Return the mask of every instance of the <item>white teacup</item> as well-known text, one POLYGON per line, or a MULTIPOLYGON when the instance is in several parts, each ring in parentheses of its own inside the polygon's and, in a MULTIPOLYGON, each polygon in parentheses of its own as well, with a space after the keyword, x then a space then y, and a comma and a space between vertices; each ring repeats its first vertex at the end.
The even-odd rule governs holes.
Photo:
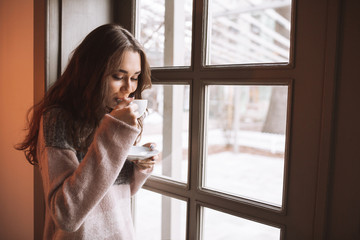
POLYGON ((148 101, 149 100, 143 99, 135 99, 130 103, 135 104, 139 107, 138 108, 136 111, 138 113, 136 113, 138 118, 140 118, 145 112, 147 107, 148 101))

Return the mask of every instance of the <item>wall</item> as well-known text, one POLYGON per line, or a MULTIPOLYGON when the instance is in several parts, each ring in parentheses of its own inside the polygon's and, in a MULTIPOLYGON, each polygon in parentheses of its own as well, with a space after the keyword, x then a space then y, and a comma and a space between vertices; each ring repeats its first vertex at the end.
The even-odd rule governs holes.
POLYGON ((22 152, 14 150, 13 145, 20 141, 25 133, 21 130, 25 127, 25 118, 27 109, 32 105, 33 101, 33 0, 14 0, 12 1, 0 0, 0 161, 1 165, 0 170, 0 239, 33 239, 33 167, 27 163, 22 152))
POLYGON ((333 240, 340 239, 345 240, 360 239, 360 143, 359 139, 360 133, 360 114, 359 110, 360 96, 359 92, 360 88, 359 73, 360 45, 360 18, 359 16, 360 4, 359 0, 350 0, 346 1, 342 1, 341 12, 341 20, 339 40, 339 50, 338 63, 336 107, 335 126, 335 135, 332 176, 332 183, 330 195, 329 217, 328 230, 328 239, 333 240))

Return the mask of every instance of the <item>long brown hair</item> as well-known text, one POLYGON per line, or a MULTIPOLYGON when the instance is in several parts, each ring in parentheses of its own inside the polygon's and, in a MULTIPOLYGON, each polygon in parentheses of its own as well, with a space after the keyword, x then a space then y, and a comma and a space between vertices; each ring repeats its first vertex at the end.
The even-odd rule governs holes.
MULTIPOLYGON (((114 72, 121 62, 124 51, 129 50, 135 51, 139 53, 141 58, 141 73, 138 79, 138 86, 134 94, 136 98, 142 98, 141 94, 143 90, 151 87, 151 74, 149 65, 144 51, 141 45, 127 30, 116 24, 106 24, 97 28, 87 35, 80 45, 75 49, 71 58, 64 72, 50 88, 47 92, 42 100, 31 108, 28 113, 28 132, 23 142, 19 143, 15 148, 24 151, 27 160, 33 165, 38 164, 36 152, 37 146, 37 142, 41 118, 44 112, 54 107, 60 107, 72 116, 71 125, 71 135, 74 140, 79 140, 85 136, 86 139, 80 143, 77 150, 85 152, 92 140, 94 131, 100 122, 106 112, 106 108, 104 99, 108 88, 106 78, 110 74, 114 72)), ((142 120, 140 120, 140 125, 142 129, 142 120)))

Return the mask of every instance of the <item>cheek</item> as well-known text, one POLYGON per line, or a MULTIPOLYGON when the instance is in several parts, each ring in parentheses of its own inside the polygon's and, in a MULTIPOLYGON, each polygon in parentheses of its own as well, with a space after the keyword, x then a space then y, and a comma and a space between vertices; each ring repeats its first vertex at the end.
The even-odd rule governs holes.
POLYGON ((105 98, 108 103, 109 100, 110 102, 114 94, 116 94, 117 89, 116 91, 117 87, 118 88, 116 83, 113 81, 109 81, 107 88, 106 94, 105 98))
POLYGON ((136 90, 138 85, 138 81, 134 81, 134 83, 133 81, 131 85, 132 91, 132 92, 136 90))
POLYGON ((108 93, 113 94, 111 93, 116 93, 120 87, 119 84, 119 82, 113 81, 111 81, 108 86, 109 86, 108 89, 108 93))

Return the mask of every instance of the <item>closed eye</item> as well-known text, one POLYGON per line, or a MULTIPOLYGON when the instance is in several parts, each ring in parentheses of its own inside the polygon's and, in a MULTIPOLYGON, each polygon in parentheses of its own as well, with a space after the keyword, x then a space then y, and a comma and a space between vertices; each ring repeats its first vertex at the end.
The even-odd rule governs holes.
POLYGON ((139 77, 140 73, 141 72, 136 73, 131 79, 132 80, 137 81, 139 77))
MULTIPOLYGON (((128 76, 128 72, 123 70, 119 70, 120 75, 117 73, 113 74, 112 77, 116 80, 121 80, 128 76)), ((137 81, 139 76, 141 73, 141 71, 137 71, 139 72, 135 72, 135 74, 131 77, 129 78, 133 81, 137 81)))
POLYGON ((123 76, 119 76, 115 74, 111 76, 116 80, 122 80, 123 78, 123 76))

